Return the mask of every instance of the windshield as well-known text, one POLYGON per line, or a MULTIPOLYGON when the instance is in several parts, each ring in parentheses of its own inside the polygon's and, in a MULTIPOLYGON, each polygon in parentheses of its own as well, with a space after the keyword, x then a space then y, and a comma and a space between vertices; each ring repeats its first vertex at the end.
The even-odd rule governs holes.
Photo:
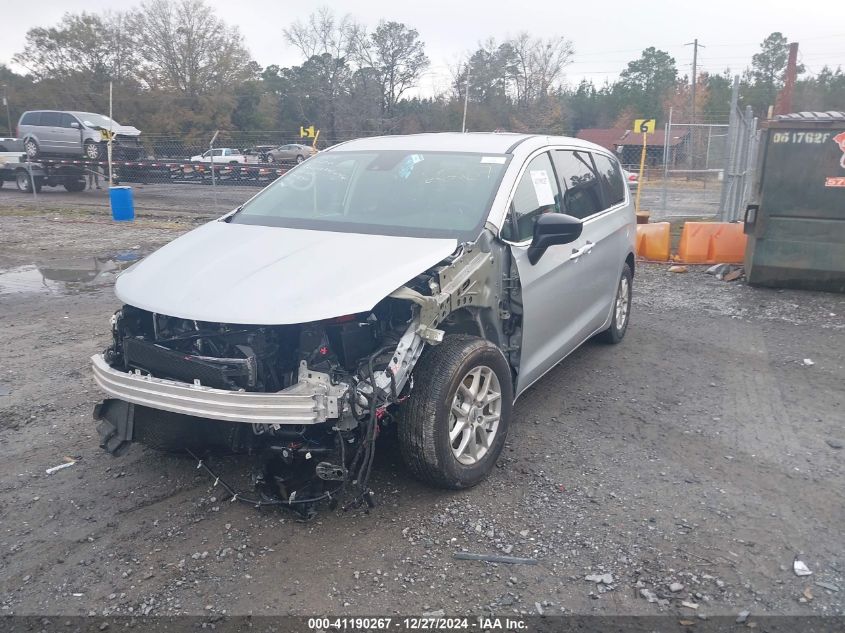
POLYGON ((120 125, 115 121, 113 122, 108 116, 94 113, 86 113, 84 112, 75 114, 84 122, 89 122, 94 126, 98 126, 107 129, 112 125, 117 128, 120 125))
POLYGON ((348 232, 422 237, 453 237, 463 241, 473 241, 480 233, 507 163, 507 156, 466 153, 393 151, 349 152, 334 151, 316 155, 284 175, 245 205, 230 221, 235 223, 348 232))

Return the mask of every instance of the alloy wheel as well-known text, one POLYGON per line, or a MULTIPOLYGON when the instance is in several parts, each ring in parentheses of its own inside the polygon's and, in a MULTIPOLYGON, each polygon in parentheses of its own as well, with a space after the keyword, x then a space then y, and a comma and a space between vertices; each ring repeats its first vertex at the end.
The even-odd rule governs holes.
POLYGON ((623 275, 620 281, 616 298, 615 307, 615 319, 617 331, 624 329, 628 317, 630 297, 630 285, 627 276, 623 275))
POLYGON ((498 429, 501 416, 501 386, 495 372, 489 367, 483 365, 472 368, 462 379, 451 404, 449 418, 449 441, 453 455, 459 463, 469 466, 476 464, 486 455, 492 445, 498 429))

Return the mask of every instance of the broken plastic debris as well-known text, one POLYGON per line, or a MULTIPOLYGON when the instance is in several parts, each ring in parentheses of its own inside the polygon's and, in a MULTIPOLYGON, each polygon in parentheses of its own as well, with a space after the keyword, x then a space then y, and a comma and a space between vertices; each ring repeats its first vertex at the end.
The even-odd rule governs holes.
POLYGON ((794 573, 798 576, 807 576, 812 574, 812 572, 804 562, 799 560, 795 560, 793 564, 794 573))
POLYGON ((816 581, 815 584, 816 585, 823 588, 833 592, 839 592, 839 587, 833 584, 822 581, 816 581))
POLYGON ((805 358, 804 360, 803 358, 803 364, 806 366, 812 366, 816 363, 809 358, 805 358))
POLYGON ((458 560, 469 560, 490 562, 512 564, 521 564, 536 565, 538 561, 532 558, 525 558, 483 554, 479 554, 466 552, 455 552, 452 557, 458 560))
POLYGON ((602 584, 609 585, 613 583, 613 576, 609 572, 604 574, 597 574, 587 575, 584 580, 588 581, 593 582, 597 584, 602 584))
POLYGON ((73 461, 69 461, 49 468, 45 470, 46 474, 51 475, 58 471, 69 467, 75 464, 76 462, 74 459, 73 461))
POLYGON ((726 274, 731 271, 731 266, 728 264, 721 263, 723 264, 716 264, 708 268, 705 272, 708 274, 717 276, 726 274))

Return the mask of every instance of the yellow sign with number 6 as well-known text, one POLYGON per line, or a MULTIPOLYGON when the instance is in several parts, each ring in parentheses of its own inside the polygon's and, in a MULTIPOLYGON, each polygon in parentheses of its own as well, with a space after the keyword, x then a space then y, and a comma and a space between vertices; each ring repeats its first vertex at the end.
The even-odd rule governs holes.
POLYGON ((634 121, 633 128, 634 132, 643 134, 650 133, 654 133, 656 126, 656 119, 638 119, 634 121))

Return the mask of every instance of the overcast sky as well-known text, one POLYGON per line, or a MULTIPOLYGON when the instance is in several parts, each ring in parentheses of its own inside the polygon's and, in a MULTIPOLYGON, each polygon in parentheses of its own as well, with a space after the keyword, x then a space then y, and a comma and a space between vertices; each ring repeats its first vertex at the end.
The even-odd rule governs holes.
MULTIPOLYGON (((592 79, 597 85, 614 80, 620 71, 645 48, 653 45, 674 55, 680 74, 689 74, 693 47, 683 45, 697 37, 705 47, 699 51, 699 69, 718 73, 728 67, 737 73, 746 67, 768 33, 780 30, 789 40, 799 42, 800 60, 810 72, 817 72, 825 65, 845 67, 845 0, 815 0, 809 10, 795 0, 712 0, 694 3, 663 0, 634 3, 629 0, 520 2, 419 0, 361 0, 343 2, 319 0, 208 0, 221 18, 240 29, 255 59, 262 65, 289 65, 301 62, 296 52, 283 41, 282 28, 322 6, 331 6, 338 15, 348 13, 370 28, 383 19, 403 22, 419 31, 432 65, 420 83, 421 94, 433 94, 449 85, 449 69, 465 58, 480 40, 492 36, 500 40, 524 30, 541 37, 562 35, 573 41, 575 50, 574 62, 566 68, 566 81, 576 83, 582 78, 592 79)), ((0 43, 0 63, 10 63, 12 55, 22 50, 27 29, 56 24, 64 12, 96 11, 126 9, 138 3, 111 0, 41 0, 32 3, 16 2, 13 10, 3 10, 0 43)))

